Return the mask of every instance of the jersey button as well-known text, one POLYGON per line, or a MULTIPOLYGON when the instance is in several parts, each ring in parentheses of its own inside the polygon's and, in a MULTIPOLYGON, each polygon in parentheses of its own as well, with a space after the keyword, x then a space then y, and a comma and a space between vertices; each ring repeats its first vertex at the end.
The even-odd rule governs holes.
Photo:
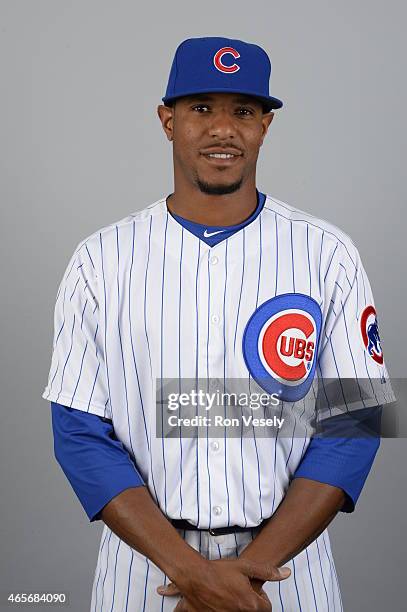
POLYGON ((216 441, 212 441, 210 445, 211 449, 211 450, 215 452, 219 450, 220 446, 219 442, 215 440, 216 441))
POLYGON ((219 389, 221 385, 221 381, 219 379, 215 378, 212 378, 210 382, 210 388, 214 391, 220 390, 219 389))
POLYGON ((218 324, 220 319, 219 320, 219 316, 214 314, 214 315, 211 316, 211 322, 214 324, 218 324))
POLYGON ((213 512, 216 516, 220 516, 222 513, 222 508, 219 506, 214 506, 212 510, 213 510, 213 512))
POLYGON ((212 256, 210 259, 211 266, 212 265, 216 265, 218 262, 219 261, 217 256, 212 256))

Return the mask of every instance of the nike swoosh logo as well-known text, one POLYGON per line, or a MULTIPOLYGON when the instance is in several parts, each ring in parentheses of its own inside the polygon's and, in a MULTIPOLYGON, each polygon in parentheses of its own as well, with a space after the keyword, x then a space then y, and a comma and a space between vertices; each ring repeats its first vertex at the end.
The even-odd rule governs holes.
POLYGON ((209 231, 205 230, 203 236, 206 237, 210 237, 220 233, 222 233, 226 230, 221 230, 209 233, 207 232, 209 231))

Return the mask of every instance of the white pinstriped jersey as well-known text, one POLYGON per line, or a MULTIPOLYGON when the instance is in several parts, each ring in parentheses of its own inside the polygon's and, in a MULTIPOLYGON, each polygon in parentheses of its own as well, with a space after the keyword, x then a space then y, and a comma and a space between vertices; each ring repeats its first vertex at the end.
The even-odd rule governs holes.
MULTIPOLYGON (((244 332, 250 318, 261 305, 283 294, 308 296, 320 306, 322 321, 315 357, 316 372, 310 388, 297 405, 313 411, 320 378, 386 379, 370 401, 343 398, 348 409, 394 401, 381 350, 371 288, 356 248, 348 236, 330 224, 268 196, 258 218, 212 248, 182 226, 168 213, 165 197, 150 206, 92 234, 78 245, 61 280, 55 307, 53 355, 45 399, 112 419, 116 434, 133 458, 156 503, 168 517, 186 519, 204 529, 235 525, 254 527, 276 510, 309 443, 312 430, 307 426, 304 434, 280 437, 221 437, 215 441, 205 438, 156 438, 156 383, 161 379, 251 379, 242 345, 244 332)), ((328 537, 325 533, 296 560, 297 579, 308 584, 302 597, 311 597, 311 584, 318 583, 323 611, 339 601, 328 537), (322 566, 321 553, 326 548, 327 562, 322 566)), ((124 543, 117 542, 123 555, 120 566, 127 577, 132 552, 124 543)), ((111 589, 117 570, 106 564, 107 588, 111 589)), ((100 573, 104 555, 100 552, 96 574, 100 573)), ((276 591, 289 589, 291 578, 276 591)))

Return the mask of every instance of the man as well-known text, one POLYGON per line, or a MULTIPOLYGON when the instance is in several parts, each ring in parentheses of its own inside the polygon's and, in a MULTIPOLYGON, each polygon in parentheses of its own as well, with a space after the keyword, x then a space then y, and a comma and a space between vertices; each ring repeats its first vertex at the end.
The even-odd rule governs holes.
POLYGON ((177 49, 159 116, 164 131, 173 148, 174 192, 148 207, 92 234, 77 246, 60 284, 55 311, 54 350, 48 384, 43 397, 51 401, 56 455, 91 520, 105 521, 93 586, 91 611, 185 610, 341 610, 342 604, 326 527, 340 510, 352 512, 378 447, 377 436, 347 434, 379 415, 379 406, 394 399, 379 342, 372 349, 367 330, 377 321, 370 286, 357 250, 347 235, 333 226, 256 190, 256 169, 259 150, 281 101, 269 95, 270 60, 259 46, 220 37, 185 40, 177 49), (243 416, 250 417, 250 409, 231 407, 231 414, 241 416, 239 433, 198 425, 198 435, 175 435, 166 426, 168 399, 165 386, 175 381, 182 390, 189 381, 206 381, 208 391, 227 390, 237 380, 248 392, 256 386, 277 398, 278 406, 263 407, 273 426, 243 430, 243 416), (359 415, 355 426, 344 425, 343 411, 359 415), (329 424, 327 437, 318 435, 315 420, 329 424))

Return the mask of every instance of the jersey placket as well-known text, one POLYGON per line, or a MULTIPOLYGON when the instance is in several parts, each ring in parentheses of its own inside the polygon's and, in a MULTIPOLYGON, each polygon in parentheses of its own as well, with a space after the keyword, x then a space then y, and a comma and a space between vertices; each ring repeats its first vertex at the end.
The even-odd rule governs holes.
MULTIPOLYGON (((223 306, 225 275, 225 243, 220 243, 214 248, 204 248, 201 252, 201 256, 198 277, 199 282, 198 293, 199 299, 198 334, 199 338, 198 347, 198 375, 204 392, 216 396, 217 391, 221 391, 220 384, 223 373, 224 347, 223 306)), ((198 473, 201 511, 200 512, 200 526, 211 528, 229 525, 227 493, 224 480, 225 464, 223 433, 223 429, 219 428, 220 432, 219 437, 212 437, 214 433, 210 426, 201 426, 198 431, 197 447, 198 455, 198 473)), ((208 417, 208 421, 213 429, 214 421, 214 410, 201 410, 208 417)))

